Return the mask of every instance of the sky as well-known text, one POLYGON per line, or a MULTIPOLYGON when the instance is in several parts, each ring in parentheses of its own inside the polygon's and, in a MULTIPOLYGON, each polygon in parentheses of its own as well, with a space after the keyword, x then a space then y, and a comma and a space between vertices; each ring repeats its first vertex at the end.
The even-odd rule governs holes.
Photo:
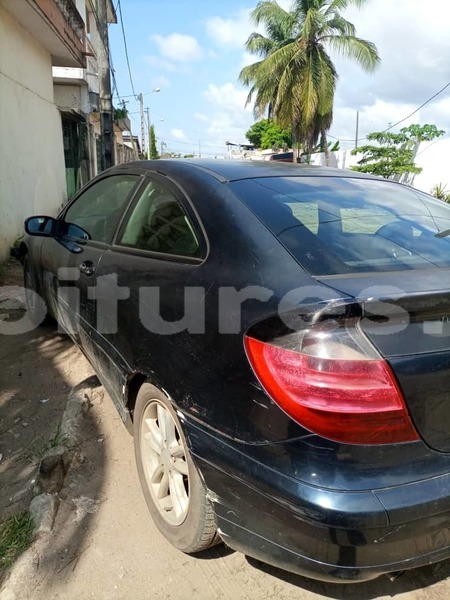
MULTIPOLYGON (((110 45, 115 75, 114 106, 119 107, 119 98, 127 102, 134 134, 140 135, 139 105, 133 94, 142 93, 155 129, 159 149, 163 141, 165 151, 214 157, 226 155, 226 141, 246 143, 245 133, 255 120, 251 105, 245 108, 247 92, 237 80, 241 68, 257 59, 245 52, 244 43, 255 28, 250 19, 250 13, 258 0, 120 0, 132 80, 129 75, 120 20, 109 28, 110 45)), ((329 132, 330 137, 341 139, 341 149, 354 147, 357 111, 359 111, 359 136, 361 145, 367 132, 382 130, 406 117, 450 82, 450 13, 447 0, 369 0, 363 9, 349 8, 342 14, 356 26, 357 35, 376 44, 382 61, 376 72, 368 75, 354 62, 331 53, 339 74, 339 83, 336 91, 333 124, 329 132)), ((400 124, 393 132, 412 123, 431 123, 444 130, 450 141, 450 87, 413 116, 400 124)), ((291 0, 278 0, 284 8, 289 8, 291 0)))

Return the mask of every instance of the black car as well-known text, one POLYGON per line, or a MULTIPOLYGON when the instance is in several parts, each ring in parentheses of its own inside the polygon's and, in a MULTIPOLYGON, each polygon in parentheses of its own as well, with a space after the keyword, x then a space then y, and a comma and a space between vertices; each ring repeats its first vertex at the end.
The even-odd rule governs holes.
POLYGON ((57 318, 88 357, 122 417, 134 431, 137 466, 149 510, 165 537, 183 552, 197 553, 222 539, 230 547, 287 570, 326 581, 363 581, 450 557, 450 206, 410 187, 349 171, 261 162, 159 160, 126 164, 110 169, 89 183, 57 217, 28 218, 21 250, 30 316, 38 323, 47 311, 57 318))

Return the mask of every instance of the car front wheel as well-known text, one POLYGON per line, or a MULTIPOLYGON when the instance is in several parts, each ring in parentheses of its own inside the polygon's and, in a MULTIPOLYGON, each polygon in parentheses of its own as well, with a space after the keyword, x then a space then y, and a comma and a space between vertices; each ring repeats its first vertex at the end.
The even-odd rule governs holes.
POLYGON ((219 539, 216 532, 214 510, 206 495, 206 490, 198 471, 190 455, 179 420, 169 400, 157 388, 146 382, 138 393, 134 414, 134 436, 137 467, 143 491, 149 510, 156 525, 169 542, 182 551, 188 553, 195 553, 214 545, 219 539))
POLYGON ((24 277, 25 299, 27 314, 31 322, 35 325, 45 325, 48 319, 48 312, 46 303, 39 295, 36 290, 37 288, 29 257, 26 254, 23 260, 23 273, 24 277))

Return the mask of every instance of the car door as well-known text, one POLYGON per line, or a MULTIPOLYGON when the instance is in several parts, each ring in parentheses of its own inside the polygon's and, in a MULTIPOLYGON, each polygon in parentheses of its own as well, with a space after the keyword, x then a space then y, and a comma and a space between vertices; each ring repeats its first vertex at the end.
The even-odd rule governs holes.
POLYGON ((192 275, 205 258, 207 251, 206 241, 196 216, 186 197, 169 178, 156 174, 147 175, 143 184, 128 210, 112 246, 104 253, 97 272, 102 300, 102 312, 108 317, 105 326, 109 332, 107 336, 110 351, 108 373, 101 378, 123 418, 127 416, 121 394, 126 388, 128 376, 135 370, 143 354, 150 371, 152 367, 149 355, 153 352, 163 352, 164 336, 149 342, 151 335, 145 322, 146 316, 142 310, 141 300, 145 303, 145 291, 160 290, 165 296, 164 304, 173 313, 162 317, 169 321, 176 319, 176 315, 182 313, 185 287, 192 285, 192 275), (150 350, 149 343, 156 346, 150 350), (112 314, 116 320, 112 323, 112 314))
POLYGON ((44 283, 51 308, 61 326, 83 349, 97 368, 98 355, 97 346, 103 342, 97 330, 97 316, 95 292, 97 277, 96 273, 103 254, 110 243, 127 206, 140 182, 140 176, 135 173, 121 173, 116 175, 110 174, 96 180, 79 194, 58 219, 57 233, 55 237, 46 239, 41 250, 41 262, 44 274, 44 283))

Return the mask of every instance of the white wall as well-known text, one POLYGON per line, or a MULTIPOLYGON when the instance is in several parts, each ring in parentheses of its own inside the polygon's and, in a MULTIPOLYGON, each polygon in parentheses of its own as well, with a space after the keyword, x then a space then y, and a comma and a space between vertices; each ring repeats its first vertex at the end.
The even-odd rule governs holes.
MULTIPOLYGON (((339 168, 348 169, 352 166, 356 165, 359 158, 358 156, 352 156, 350 150, 341 150, 330 153, 330 167, 334 167, 339 168)), ((312 155, 311 164, 319 166, 326 166, 326 157, 324 153, 317 153, 312 155)))
POLYGON ((56 214, 66 200, 66 189, 64 155, 60 114, 54 103, 51 56, 0 5, 0 96, 1 100, 0 119, 0 261, 9 255, 9 248, 23 232, 23 222, 26 217, 35 214, 56 214))
POLYGON ((422 143, 418 151, 416 158, 416 164, 423 169, 422 174, 416 175, 413 183, 414 187, 422 191, 429 193, 436 184, 441 183, 445 186, 450 193, 450 170, 449 166, 450 148, 450 138, 445 138, 430 142, 422 143))
POLYGON ((87 85, 62 85, 58 84, 54 86, 54 96, 55 104, 59 107, 72 109, 78 111, 80 110, 85 113, 89 113, 91 109, 89 99, 87 85))

